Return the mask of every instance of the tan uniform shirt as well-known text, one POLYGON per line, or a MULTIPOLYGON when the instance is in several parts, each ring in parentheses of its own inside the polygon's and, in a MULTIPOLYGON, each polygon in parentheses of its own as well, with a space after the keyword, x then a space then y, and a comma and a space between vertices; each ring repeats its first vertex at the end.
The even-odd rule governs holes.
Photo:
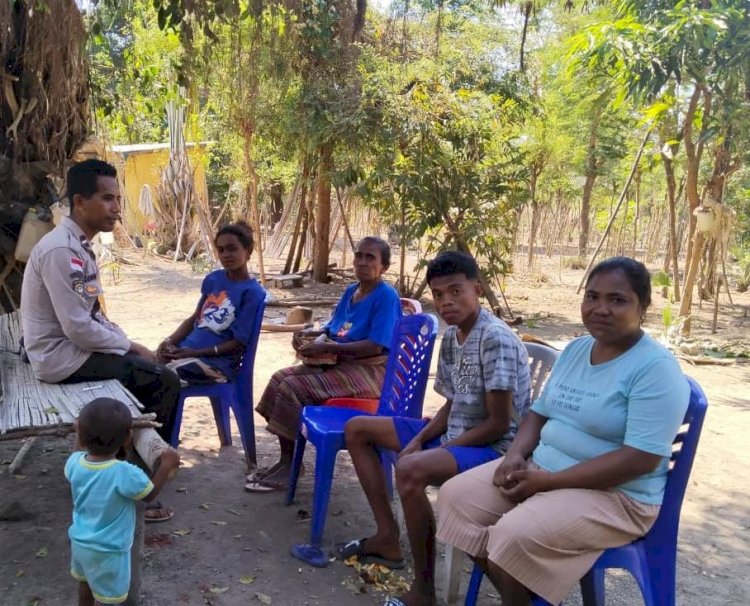
POLYGON ((122 330, 106 318, 99 308, 98 296, 102 293, 95 256, 89 242, 78 225, 66 216, 61 224, 39 241, 32 251, 24 273, 21 301, 22 325, 26 350, 36 377, 41 380, 52 383, 62 381, 79 369, 92 353, 97 352, 124 355, 129 349, 130 343, 122 330))

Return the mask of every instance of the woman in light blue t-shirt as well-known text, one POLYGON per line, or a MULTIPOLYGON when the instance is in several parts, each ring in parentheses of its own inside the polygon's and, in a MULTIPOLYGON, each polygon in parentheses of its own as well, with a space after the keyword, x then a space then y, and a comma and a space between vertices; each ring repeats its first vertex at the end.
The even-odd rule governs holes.
POLYGON ((590 335, 574 340, 562 353, 540 398, 531 407, 505 457, 460 475, 447 482, 440 490, 438 538, 470 554, 482 565, 503 596, 503 604, 530 605, 529 590, 552 603, 559 604, 578 580, 588 571, 603 550, 630 542, 646 533, 656 520, 664 492, 672 443, 684 417, 689 399, 689 386, 672 354, 644 333, 640 326, 651 301, 650 276, 644 265, 630 258, 618 257, 600 263, 590 272, 580 313, 590 335))

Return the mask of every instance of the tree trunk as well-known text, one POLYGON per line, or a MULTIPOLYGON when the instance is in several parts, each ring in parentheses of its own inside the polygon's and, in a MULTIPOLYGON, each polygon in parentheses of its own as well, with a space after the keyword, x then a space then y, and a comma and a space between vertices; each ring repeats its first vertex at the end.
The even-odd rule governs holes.
POLYGON ((333 147, 330 143, 322 146, 319 150, 319 164, 317 184, 317 207, 315 237, 315 247, 312 279, 317 282, 328 282, 329 241, 331 204, 331 171, 333 167, 333 147))
POLYGON ((510 247, 511 255, 515 256, 517 251, 518 239, 518 233, 521 219, 525 205, 526 204, 521 204, 515 208, 514 213, 513 224, 513 228, 511 236, 511 245, 510 247))
POLYGON ((293 234, 283 273, 288 274, 292 272, 298 240, 301 236, 302 230, 303 219, 306 213, 306 203, 309 175, 309 164, 305 160, 302 167, 302 181, 300 191, 299 205, 293 234))
POLYGON ((692 295, 698 273, 701 256, 705 240, 704 235, 696 230, 696 218, 693 212, 700 203, 698 188, 699 173, 703 147, 703 136, 710 121, 711 109, 711 95, 696 84, 689 103, 683 128, 683 137, 687 158, 686 193, 689 206, 689 239, 692 234, 692 240, 688 240, 687 266, 682 299, 678 316, 686 318, 682 331, 683 335, 689 336, 691 331, 691 315, 692 295), (694 142, 693 137, 693 121, 701 95, 705 96, 701 131, 694 142))
POLYGON ((310 215, 309 210, 309 206, 305 206, 303 210, 303 217, 299 243, 291 271, 295 273, 299 270, 308 232, 310 215))
MULTIPOLYGON (((680 281, 678 259, 678 245, 676 227, 676 184, 672 159, 667 155, 662 152, 662 156, 667 185, 667 192, 669 216, 669 250, 667 259, 671 258, 672 280, 674 301, 679 302, 681 297, 680 294, 680 281)), ((664 266, 669 267, 670 263, 668 261, 664 266)), ((676 146, 673 146, 673 151, 676 151, 676 146)))
POLYGON ((538 228, 540 222, 541 208, 539 202, 534 198, 531 203, 531 220, 528 245, 528 267, 531 267, 533 263, 533 259, 535 251, 535 241, 538 228))
POLYGON ((578 250, 579 256, 583 258, 587 255, 587 249, 589 236, 590 222, 590 209, 592 193, 598 170, 598 164, 596 156, 596 152, 598 137, 598 128, 600 123, 601 113, 601 109, 596 109, 590 129, 587 156, 585 178, 581 206, 579 240, 578 250))
MULTIPOLYGON (((733 137, 731 124, 717 143, 714 152, 714 160, 712 173, 707 183, 706 188, 710 201, 714 203, 723 204, 725 187, 728 176, 739 168, 739 163, 733 160, 731 153, 731 145, 733 137)), ((704 298, 711 296, 718 297, 719 291, 716 287, 722 283, 717 278, 717 268, 722 256, 721 247, 717 244, 721 236, 717 234, 709 244, 708 264, 703 292, 704 298)), ((718 221, 722 214, 720 206, 716 211, 718 221)))
POLYGON ((401 229, 400 240, 400 253, 399 276, 399 291, 402 296, 405 296, 406 291, 405 274, 406 252, 406 203, 402 199, 401 204, 400 231, 401 229))
POLYGON ((580 224, 578 250, 579 256, 584 259, 587 254, 587 248, 589 236, 590 224, 590 210, 591 196, 597 174, 590 174, 586 176, 586 180, 584 185, 581 205, 580 224))
POLYGON ((633 228, 633 236, 632 257, 637 259, 638 239, 638 233, 640 213, 640 197, 641 175, 640 170, 636 173, 635 180, 635 210, 633 228))
POLYGON ((269 193, 271 200, 269 211, 269 222, 271 227, 275 227, 277 223, 281 220, 283 213, 283 200, 284 188, 282 182, 276 181, 271 184, 269 193))
POLYGON ((535 241, 540 219, 541 209, 536 196, 536 188, 538 177, 541 173, 542 169, 542 162, 535 162, 531 168, 529 188, 531 201, 531 217, 529 233, 528 248, 528 266, 531 267, 533 262, 535 241))
POLYGON ((244 135, 244 157, 246 168, 249 178, 247 187, 250 207, 250 214, 255 232, 255 249, 257 252, 259 271, 261 283, 265 288, 266 284, 262 247, 262 239, 260 217, 257 200, 259 178, 251 156, 251 150, 253 134, 253 130, 246 129, 244 135))

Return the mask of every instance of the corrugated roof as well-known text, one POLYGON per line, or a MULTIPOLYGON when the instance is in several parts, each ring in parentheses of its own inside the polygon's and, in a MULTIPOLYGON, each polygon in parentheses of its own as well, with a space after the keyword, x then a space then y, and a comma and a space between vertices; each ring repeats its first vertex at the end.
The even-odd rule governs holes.
MULTIPOLYGON (((169 149, 170 145, 169 143, 138 143, 140 144, 116 145, 112 146, 111 149, 114 153, 125 154, 144 153, 158 150, 169 149)), ((211 141, 203 141, 198 143, 192 142, 187 142, 185 147, 190 148, 197 146, 206 146, 212 143, 211 141)))

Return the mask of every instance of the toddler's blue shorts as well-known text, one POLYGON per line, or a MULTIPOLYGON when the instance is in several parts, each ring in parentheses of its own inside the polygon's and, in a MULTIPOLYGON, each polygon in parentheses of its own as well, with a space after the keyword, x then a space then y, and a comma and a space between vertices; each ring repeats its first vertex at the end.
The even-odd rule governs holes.
POLYGON ((131 570, 131 555, 129 551, 121 552, 105 552, 97 551, 80 546, 73 542, 71 546, 71 574, 76 580, 86 582, 90 588, 95 599, 102 604, 121 604, 127 599, 130 584, 131 570))

